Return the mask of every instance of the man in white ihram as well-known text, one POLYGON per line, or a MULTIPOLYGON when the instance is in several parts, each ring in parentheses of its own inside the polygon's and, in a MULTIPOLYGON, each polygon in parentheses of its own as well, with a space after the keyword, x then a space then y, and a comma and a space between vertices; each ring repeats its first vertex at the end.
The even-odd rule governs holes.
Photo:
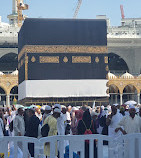
POLYGON ((113 142, 111 142, 109 157, 113 157, 114 155, 114 158, 118 158, 118 153, 117 155, 118 148, 117 143, 118 137, 122 135, 121 131, 118 131, 116 134, 115 130, 118 124, 123 117, 122 114, 121 114, 117 111, 117 107, 114 105, 112 106, 111 107, 112 113, 107 117, 106 122, 106 123, 108 127, 108 135, 111 137, 113 137, 113 142))
POLYGON ((110 113, 112 114, 108 116, 106 120, 106 123, 108 127, 108 135, 114 138, 119 137, 117 136, 121 136, 122 133, 120 132, 116 133, 115 130, 118 124, 123 117, 122 114, 121 114, 117 111, 117 107, 113 105, 114 106, 111 106, 112 113, 110 113))
MULTIPOLYGON (((116 130, 115 128, 115 132, 121 131, 124 135, 126 134, 141 133, 141 119, 140 117, 136 115, 136 110, 134 106, 132 105, 130 105, 129 108, 129 114, 131 115, 123 117, 121 121, 118 124, 116 130), (124 128, 124 130, 120 127, 123 126, 124 128)), ((138 147, 139 147, 138 144, 137 139, 133 145, 135 145, 135 158, 139 158, 138 152, 139 154, 138 147)), ((125 152, 124 154, 126 158, 128 158, 129 157, 128 152, 129 154, 128 147, 128 140, 126 140, 125 152)))

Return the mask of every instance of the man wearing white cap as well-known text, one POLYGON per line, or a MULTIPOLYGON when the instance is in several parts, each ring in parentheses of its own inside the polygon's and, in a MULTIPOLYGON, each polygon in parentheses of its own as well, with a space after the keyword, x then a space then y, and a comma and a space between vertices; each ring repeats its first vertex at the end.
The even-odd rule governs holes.
MULTIPOLYGON (((57 118, 57 125, 58 135, 65 135, 65 131, 64 118, 63 114, 61 112, 60 117, 57 118)), ((55 104, 54 107, 55 110, 56 108, 62 110, 61 107, 61 105, 59 104, 55 104)))
POLYGON ((45 112, 43 116, 43 120, 42 120, 44 124, 44 121, 47 117, 51 115, 51 110, 52 112, 51 106, 47 105, 45 107, 45 112))
POLYGON ((134 106, 132 105, 130 105, 129 108, 129 116, 126 116, 122 118, 120 122, 119 122, 117 127, 115 131, 116 132, 118 132, 120 130, 123 134, 136 133, 141 133, 141 119, 140 117, 136 115, 136 110, 134 106), (123 126, 124 128, 124 130, 120 127, 123 126))
POLYGON ((113 105, 114 106, 111 106, 112 113, 108 116, 106 120, 106 124, 108 127, 108 135, 114 138, 116 138, 122 134, 121 132, 115 133, 115 129, 116 129, 118 123, 119 123, 123 116, 117 111, 117 107, 113 105))
MULTIPOLYGON (((115 128, 115 132, 118 132, 119 130, 124 134, 139 133, 141 133, 141 119, 140 117, 136 115, 136 110, 134 106, 132 105, 130 105, 129 108, 129 116, 127 116, 123 117, 121 121, 118 124, 116 130, 115 128), (123 126, 124 130, 120 127, 123 126)), ((124 157, 127 158, 129 157, 128 144, 129 146, 128 140, 129 139, 126 139, 124 145, 125 143, 124 157)), ((139 145, 137 141, 135 139, 135 158, 139 158, 138 152, 139 154, 138 148, 139 150, 139 145)))

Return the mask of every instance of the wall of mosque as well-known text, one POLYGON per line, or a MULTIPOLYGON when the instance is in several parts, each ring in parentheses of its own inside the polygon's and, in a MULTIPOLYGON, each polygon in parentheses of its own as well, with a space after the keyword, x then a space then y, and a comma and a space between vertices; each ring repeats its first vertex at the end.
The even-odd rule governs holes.
POLYGON ((129 69, 129 73, 133 74, 134 75, 139 75, 141 72, 141 61, 140 63, 141 55, 141 39, 137 38, 139 39, 116 39, 118 38, 114 39, 112 38, 110 39, 109 37, 108 42, 108 53, 113 53, 118 55, 126 62, 129 69))

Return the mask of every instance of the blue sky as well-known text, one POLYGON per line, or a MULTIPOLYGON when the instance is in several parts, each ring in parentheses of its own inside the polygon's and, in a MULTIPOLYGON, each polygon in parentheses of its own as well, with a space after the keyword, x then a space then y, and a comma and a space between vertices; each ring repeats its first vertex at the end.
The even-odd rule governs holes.
MULTIPOLYGON (((124 8, 125 17, 128 18, 133 18, 131 17, 137 18, 141 17, 141 0, 82 0, 82 3, 78 14, 78 18, 85 18, 85 19, 89 18, 93 19, 96 18, 96 15, 106 15, 110 20, 112 25, 119 25, 120 23, 121 16, 120 9, 120 4, 123 4, 124 8)), ((72 18, 76 7, 77 5, 77 0, 25 0, 26 3, 29 4, 29 10, 25 11, 24 10, 24 14, 28 15, 28 17, 35 17, 40 18, 38 17, 45 18, 72 18)), ((12 13, 12 0, 0 0, 0 16, 2 16, 2 21, 4 22, 8 22, 7 15, 12 13)))

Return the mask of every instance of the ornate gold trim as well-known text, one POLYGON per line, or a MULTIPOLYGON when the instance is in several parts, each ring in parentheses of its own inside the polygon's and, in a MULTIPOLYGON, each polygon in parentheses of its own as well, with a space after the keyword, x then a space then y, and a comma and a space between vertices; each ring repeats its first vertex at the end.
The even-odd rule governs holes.
POLYGON ((63 59, 63 60, 66 64, 68 62, 68 58, 65 56, 63 59))
POLYGON ((110 71, 109 70, 108 64, 105 68, 106 71, 110 71))
POLYGON ((24 61, 24 59, 21 59, 21 67, 23 65, 24 61))
POLYGON ((80 46, 72 45, 41 45, 43 46, 39 45, 25 45, 22 49, 18 55, 18 59, 19 61, 21 57, 22 57, 24 53, 97 53, 99 54, 108 53, 108 49, 107 46, 90 46, 78 45, 80 46))
POLYGON ((59 56, 40 56, 39 58, 39 62, 42 63, 59 63, 59 56))
POLYGON ((108 56, 105 56, 104 59, 105 63, 108 64, 108 56))
POLYGON ((34 62, 36 61, 36 58, 33 56, 32 55, 31 61, 34 62))
POLYGON ((99 62, 99 58, 97 56, 95 59, 96 64, 97 63, 99 62))
POLYGON ((25 80, 28 80, 28 57, 26 52, 25 57, 25 80))
POLYGON ((18 64, 18 70, 19 70, 21 66, 20 65, 20 61, 18 64))
POLYGON ((91 63, 91 56, 72 56, 72 63, 91 63))

